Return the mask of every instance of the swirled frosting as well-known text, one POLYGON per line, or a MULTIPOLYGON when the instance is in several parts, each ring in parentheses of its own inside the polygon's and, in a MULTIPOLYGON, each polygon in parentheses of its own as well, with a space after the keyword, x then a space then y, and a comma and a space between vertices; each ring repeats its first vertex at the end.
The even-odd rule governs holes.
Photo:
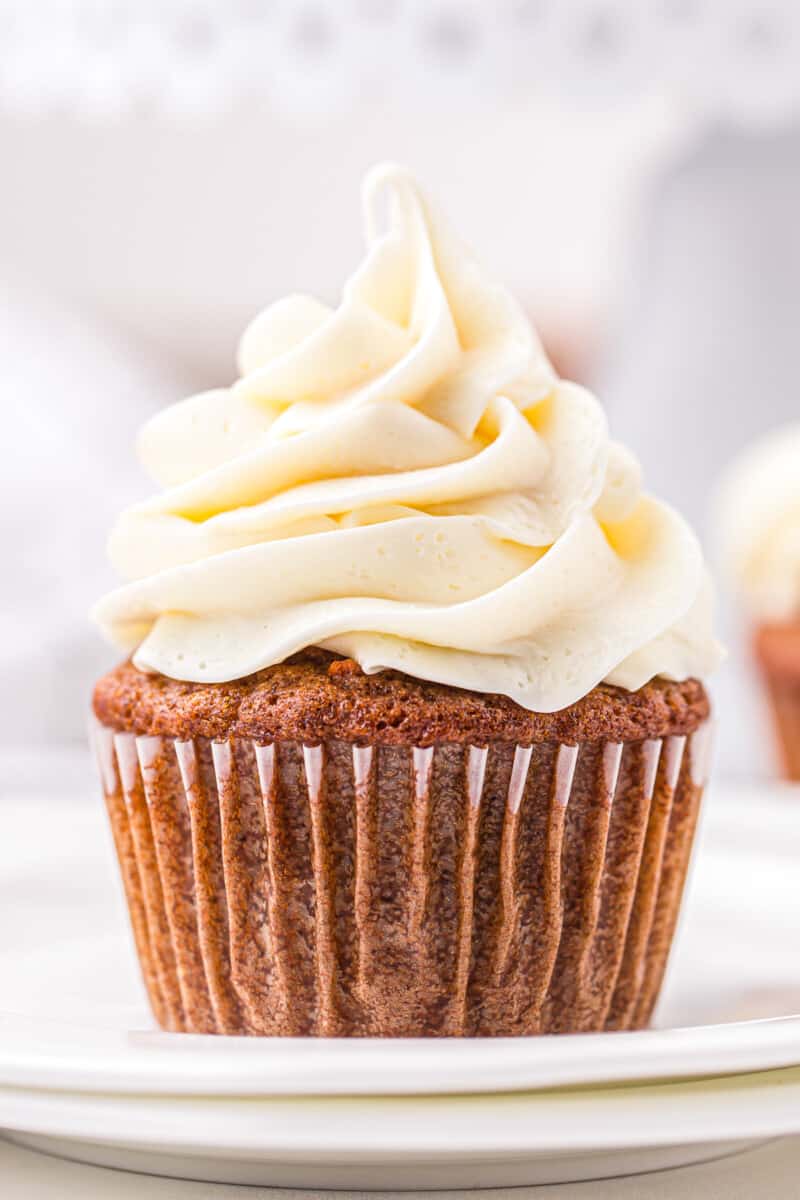
POLYGON ((751 445, 728 469, 719 488, 716 500, 717 525, 725 568, 753 615, 766 620, 796 619, 800 614, 800 424, 790 424, 774 431, 751 445))
POLYGON ((367 673, 391 666, 419 678, 507 696, 533 711, 555 711, 577 700, 603 679, 634 690, 657 674, 676 679, 706 675, 719 655, 711 632, 709 592, 698 542, 677 513, 641 492, 639 468, 629 453, 609 440, 605 414, 589 391, 557 378, 524 314, 507 291, 489 281, 406 172, 394 166, 371 171, 364 188, 368 250, 334 310, 303 294, 282 299, 257 316, 241 339, 237 383, 178 403, 146 424, 138 445, 144 464, 164 491, 124 513, 111 536, 110 557, 129 583, 99 602, 95 617, 117 643, 135 652, 135 665, 179 679, 219 682, 248 675, 312 644, 355 657, 367 673))

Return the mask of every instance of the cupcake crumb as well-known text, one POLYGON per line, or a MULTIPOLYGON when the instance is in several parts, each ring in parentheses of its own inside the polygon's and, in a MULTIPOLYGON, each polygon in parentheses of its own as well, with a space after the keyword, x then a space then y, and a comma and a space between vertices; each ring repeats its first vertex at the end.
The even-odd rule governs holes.
POLYGON ((363 675, 363 673, 358 663, 354 660, 350 658, 333 660, 328 667, 328 675, 333 677, 363 675))

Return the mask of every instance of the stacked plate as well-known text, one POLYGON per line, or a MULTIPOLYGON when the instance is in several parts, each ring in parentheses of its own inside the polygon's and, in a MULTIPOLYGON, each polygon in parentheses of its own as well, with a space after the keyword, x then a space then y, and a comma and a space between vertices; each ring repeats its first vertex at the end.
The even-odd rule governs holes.
POLYGON ((486 1041, 376 1041, 233 1039, 167 1035, 154 1031, 139 984, 112 852, 88 759, 53 757, 36 764, 16 756, 0 764, 6 785, 0 808, 4 831, 0 846, 0 1128, 12 1139, 78 1160, 207 1180, 316 1187, 480 1187, 580 1179, 662 1168, 734 1151, 756 1140, 800 1130, 800 933, 797 863, 800 857, 800 793, 771 785, 719 785, 709 798, 682 928, 654 1030, 645 1033, 486 1041))

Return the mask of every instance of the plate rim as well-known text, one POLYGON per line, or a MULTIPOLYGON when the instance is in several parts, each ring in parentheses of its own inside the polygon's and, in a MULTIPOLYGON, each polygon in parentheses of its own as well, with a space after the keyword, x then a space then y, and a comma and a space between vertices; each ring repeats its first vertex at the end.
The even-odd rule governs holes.
POLYGON ((642 1031, 488 1039, 328 1039, 228 1037, 127 1030, 101 1029, 0 1011, 0 1086, 137 1096, 174 1094, 187 1097, 430 1096, 537 1092, 579 1087, 726 1078, 746 1073, 800 1067, 800 1014, 737 1022, 642 1031))
POLYGON ((7 1129, 86 1142, 219 1157, 229 1154, 310 1161, 391 1161, 399 1155, 418 1155, 426 1161, 463 1161, 466 1157, 580 1153, 780 1136, 800 1131, 800 1069, 747 1073, 718 1079, 484 1096, 247 1098, 139 1097, 0 1088, 0 1125, 7 1129))

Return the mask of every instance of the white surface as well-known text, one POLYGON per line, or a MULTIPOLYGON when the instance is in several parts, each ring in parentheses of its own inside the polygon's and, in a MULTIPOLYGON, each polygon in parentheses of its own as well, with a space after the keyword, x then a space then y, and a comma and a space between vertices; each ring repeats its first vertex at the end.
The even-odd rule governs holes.
POLYGON ((800 961, 786 949, 800 943, 796 866, 800 845, 800 796, 792 789, 760 785, 719 787, 710 799, 685 919, 655 1032, 500 1042, 282 1042, 171 1036, 151 1032, 133 962, 102 804, 76 798, 97 791, 88 761, 80 755, 36 761, 21 755, 5 759, 4 836, 0 850, 0 912, 13 914, 0 933, 0 963, 6 1015, 0 1025, 0 1124, 60 1152, 153 1170, 235 1181, 376 1187, 389 1177, 398 1186, 466 1186, 577 1178, 658 1167, 705 1158, 737 1143, 800 1130, 800 1067, 715 1079, 658 1083, 666 1074, 736 1071, 799 1062, 800 961), (536 1092, 525 1088, 638 1076, 640 1086, 536 1092), (431 1091, 471 1089, 473 1095, 386 1095, 387 1091, 431 1091), (781 1019, 752 1024, 736 1023, 758 1016, 781 1019), (717 1029, 690 1027, 711 1020, 717 1029))
POLYGON ((43 1151, 102 1165, 205 1181, 285 1186, 380 1189, 388 1178, 403 1189, 497 1187, 593 1179, 705 1161, 777 1134, 797 1131, 800 1124, 800 1073, 776 1082, 766 1076, 743 1077, 718 1089, 700 1083, 590 1092, 522 1094, 502 1097, 461 1097, 265 1100, 91 1097, 80 1094, 33 1092, 0 1098, 0 1120, 8 1123, 8 1136, 43 1151))
MULTIPOLYGON (((800 1018, 629 1034, 487 1041, 259 1039, 169 1035, 133 1029, 121 1031, 0 1013, 0 1085, 27 1088, 77 1089, 98 1094, 123 1092, 144 1095, 284 1096, 423 1095, 494 1093, 615 1082, 689 1078, 793 1066, 800 1063, 800 1018)), ((105 947, 91 942, 86 949, 95 953, 105 947)))
MULTIPOLYGON (((697 1166, 620 1179, 491 1192, 485 1200, 686 1200, 764 1200, 797 1200, 797 1177, 800 1172, 800 1137, 770 1143, 697 1166)), ((300 1196, 313 1200, 328 1193, 246 1188, 151 1177, 107 1170, 49 1157, 0 1142, 0 1174, 8 1200, 209 1200, 300 1200, 300 1196)), ((437 1200, 453 1200, 464 1193, 437 1193, 437 1200)), ((391 1188, 395 1181, 387 1176, 381 1183, 385 1189, 391 1188)), ((384 1191, 385 1200, 403 1193, 384 1191)))
POLYGON ((0 1089, 0 1120, 8 1135, 39 1149, 84 1161, 198 1180, 302 1187, 381 1188, 388 1178, 401 1188, 455 1188, 523 1185, 612 1176, 707 1160, 747 1143, 800 1130, 800 1071, 792 1069, 716 1080, 591 1090, 509 1094, 503 1096, 315 1098, 136 1097, 0 1089))

